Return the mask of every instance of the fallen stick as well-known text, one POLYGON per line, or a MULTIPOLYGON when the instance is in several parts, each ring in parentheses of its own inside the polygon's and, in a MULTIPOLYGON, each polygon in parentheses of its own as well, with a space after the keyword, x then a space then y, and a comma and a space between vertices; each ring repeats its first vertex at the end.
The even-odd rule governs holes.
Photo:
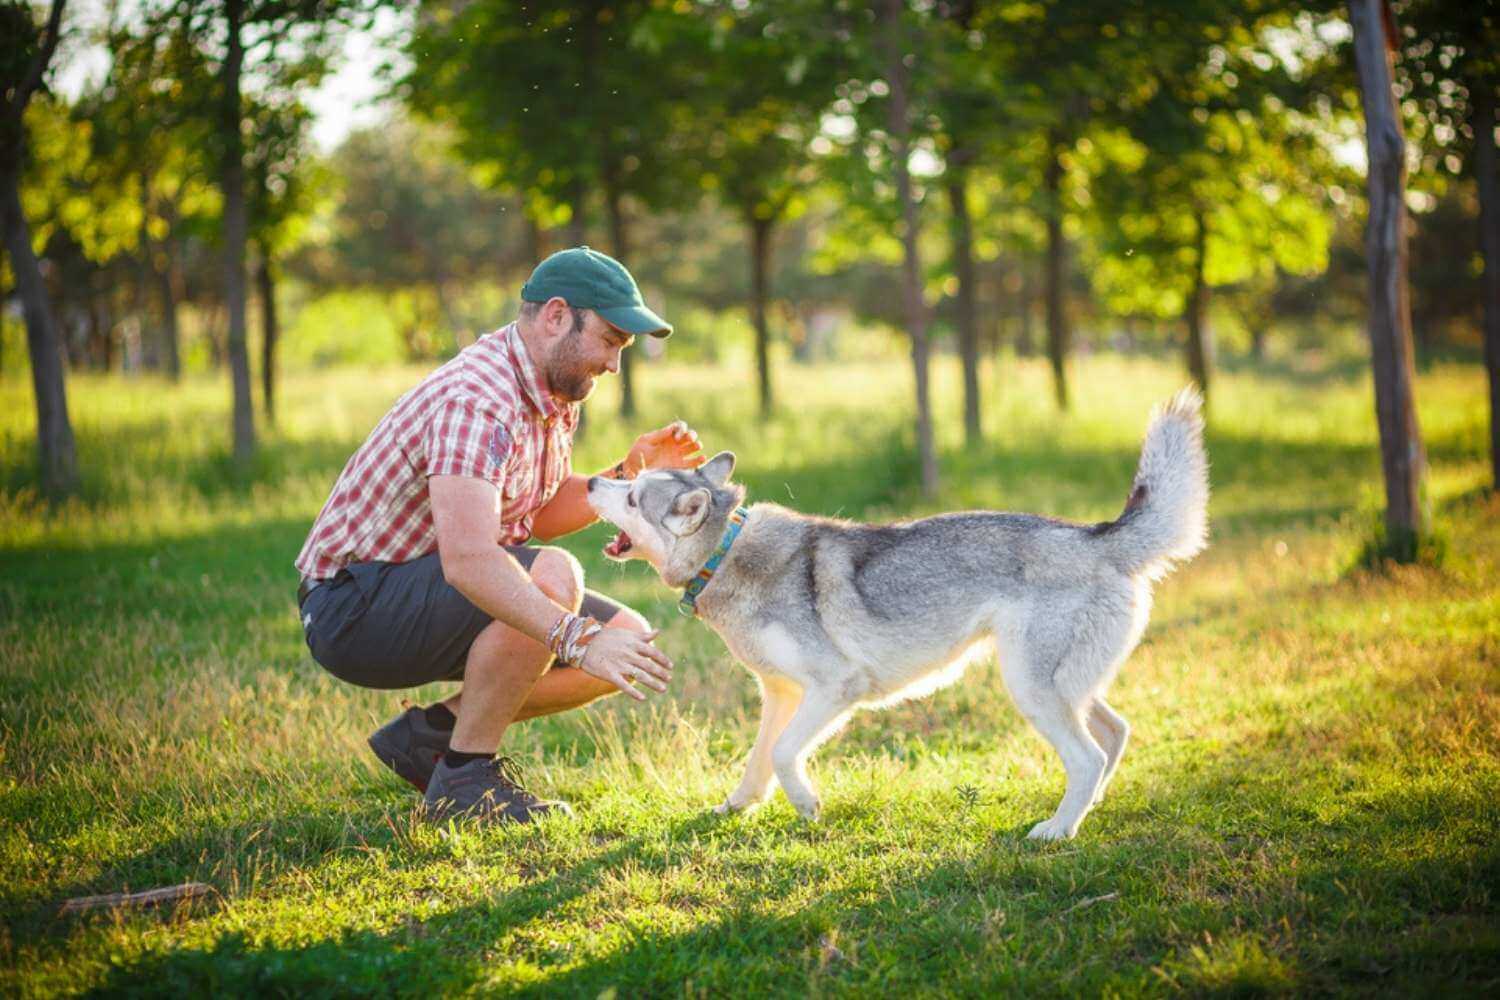
POLYGON ((207 895, 213 891, 209 885, 197 881, 183 884, 132 893, 114 893, 68 899, 60 907, 60 914, 69 914, 104 908, 147 907, 184 899, 194 899, 207 895))
POLYGON ((1114 900, 1119 897, 1118 891, 1114 891, 1101 895, 1084 899, 1076 903, 1060 914, 1064 916, 1073 912, 1093 905, 1102 902, 1114 900))

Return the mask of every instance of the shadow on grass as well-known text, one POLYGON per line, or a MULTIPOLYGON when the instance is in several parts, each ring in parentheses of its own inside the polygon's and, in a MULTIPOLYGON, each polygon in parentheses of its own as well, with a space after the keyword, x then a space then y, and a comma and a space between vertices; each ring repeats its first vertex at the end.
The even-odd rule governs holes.
MULTIPOLYGON (((503 962, 530 991, 561 996, 657 996, 680 991, 805 997, 808 991, 933 990, 949 993, 1067 993, 1160 985, 1150 971, 1167 963, 1190 994, 1370 987, 1375 982, 1416 985, 1433 974, 1454 986, 1487 982, 1500 962, 1490 904, 1472 883, 1500 875, 1493 848, 1484 859, 1417 859, 1381 847, 1361 857, 1349 837, 1290 807, 1277 832, 1238 823, 1232 809, 1250 795, 1265 798, 1243 774, 1286 772, 1281 753, 1260 753, 1227 764, 1123 815, 1103 807, 1079 844, 1048 848, 1023 840, 1024 827, 997 832, 977 849, 946 852, 878 886, 844 885, 816 895, 802 909, 771 911, 817 880, 817 863, 766 861, 725 900, 681 930, 660 930, 661 918, 593 919, 619 945, 581 958, 554 940, 545 925, 591 893, 602 877, 626 867, 665 879, 684 849, 716 823, 704 815, 673 821, 664 841, 631 838, 483 901, 379 931, 351 931, 307 946, 270 946, 251 930, 112 969, 98 993, 432 994, 485 989, 490 966, 503 962), (1178 828, 1168 817, 1226 806, 1208 828, 1178 828), (1373 916, 1349 886, 1374 886, 1389 895, 1373 916), (1188 869, 1223 869, 1227 880, 1192 889, 1188 869), (1110 827, 1160 826, 1161 831, 1110 844, 1110 827), (1470 926, 1436 935, 1430 928, 1450 915, 1467 916, 1470 926), (1303 855, 1295 874, 1268 861, 1268 852, 1303 855), (1245 955, 1213 944, 1227 933, 1252 943, 1245 955), (1277 957, 1272 982, 1263 982, 1267 951, 1277 957)), ((828 832, 793 831, 789 839, 810 844, 837 840, 837 810, 828 832)))
MULTIPOLYGON (((577 924, 577 908, 604 876, 622 869, 665 880, 722 820, 703 814, 674 819, 659 835, 629 837, 485 899, 386 929, 347 931, 310 945, 271 945, 255 932, 238 932, 112 969, 100 993, 432 994, 485 989, 492 966, 503 962, 516 977, 505 989, 582 996, 705 992, 747 995, 911 989, 991 996, 996 991, 1048 994, 1161 988, 1155 969, 1168 968, 1178 989, 1197 994, 1415 986, 1434 974, 1452 986, 1487 983, 1500 968, 1495 899, 1485 887, 1500 877, 1497 849, 1464 834, 1448 854, 1413 852, 1410 845, 1444 832, 1455 813, 1482 814, 1481 788, 1417 801, 1399 790, 1361 797, 1357 806, 1330 818, 1302 783, 1335 792, 1338 780, 1298 757, 1295 740, 1219 751, 1149 798, 1110 800, 1090 818, 1079 842, 1054 847, 1023 840, 1029 822, 923 857, 911 869, 866 886, 855 879, 809 896, 822 871, 820 844, 837 853, 841 828, 853 840, 865 806, 833 803, 823 827, 792 826, 780 839, 778 854, 757 862, 711 904, 686 897, 669 904, 692 926, 672 929, 670 917, 593 915, 591 926, 614 943, 579 954, 554 939, 577 929, 548 930, 553 919, 577 924), (809 901, 790 912, 783 904, 794 897, 809 901)), ((442 858, 440 850, 402 862, 416 867, 442 858)), ((775 825, 776 815, 742 821, 775 825)))

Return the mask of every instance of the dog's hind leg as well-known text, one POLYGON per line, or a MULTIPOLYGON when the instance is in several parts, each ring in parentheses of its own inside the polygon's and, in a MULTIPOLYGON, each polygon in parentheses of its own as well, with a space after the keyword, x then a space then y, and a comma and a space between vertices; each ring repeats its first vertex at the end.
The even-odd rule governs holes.
POLYGON ((1102 698, 1096 697, 1090 705, 1087 720, 1088 729, 1105 753, 1107 758, 1106 768, 1095 795, 1094 804, 1102 801, 1107 787, 1115 773, 1128 741, 1130 730, 1130 724, 1109 706, 1102 698))
POLYGON ((1028 835, 1034 839, 1054 840, 1074 837, 1082 819, 1093 803, 1107 767, 1108 756, 1090 734, 1084 720, 1084 712, 1069 701, 1054 683, 1053 672, 1037 668, 1014 648, 1009 657, 1004 657, 1004 677, 1017 706, 1039 732, 1054 748, 1062 759, 1067 779, 1065 795, 1053 816, 1035 826, 1028 835))
POLYGON ((776 775, 789 799, 800 815, 809 820, 817 819, 820 809, 820 802, 806 775, 805 764, 808 755, 846 719, 853 706, 848 698, 827 689, 809 688, 804 693, 803 700, 775 744, 772 757, 776 775))
POLYGON ((715 808, 715 812, 722 814, 741 810, 762 802, 769 794, 775 774, 772 756, 774 746, 797 708, 802 696, 800 688, 792 682, 777 677, 757 674, 762 691, 762 711, 759 732, 747 761, 746 771, 740 784, 727 800, 715 808))

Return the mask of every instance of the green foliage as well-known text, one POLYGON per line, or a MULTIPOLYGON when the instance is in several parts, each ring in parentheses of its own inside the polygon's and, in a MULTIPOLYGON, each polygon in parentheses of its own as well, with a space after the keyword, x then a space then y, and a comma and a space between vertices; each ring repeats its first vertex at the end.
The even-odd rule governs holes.
POLYGON ((515 200, 499 196, 478 183, 472 173, 450 155, 445 130, 399 120, 382 127, 351 134, 329 160, 325 168, 340 180, 338 194, 319 221, 323 237, 300 261, 298 270, 310 280, 325 285, 395 288, 420 285, 459 287, 478 281, 511 278, 533 266, 524 222, 515 200))
POLYGON ((658 42, 652 19, 672 15, 645 2, 595 3, 534 3, 527 0, 478 0, 462 5, 434 5, 418 25, 406 47, 413 68, 401 84, 410 106, 429 119, 454 125, 459 152, 497 189, 522 195, 539 225, 581 224, 591 191, 633 196, 651 205, 680 190, 680 163, 665 156, 669 146, 661 140, 670 128, 666 76, 653 67, 658 42))

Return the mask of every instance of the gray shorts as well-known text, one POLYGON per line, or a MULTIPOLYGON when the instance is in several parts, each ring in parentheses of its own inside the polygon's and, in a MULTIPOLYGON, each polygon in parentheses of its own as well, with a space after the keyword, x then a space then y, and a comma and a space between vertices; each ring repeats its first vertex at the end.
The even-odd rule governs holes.
MULTIPOLYGON (((445 581, 437 552, 406 563, 371 562, 351 564, 307 594, 300 607, 305 638, 314 659, 337 678, 360 686, 381 689, 398 689, 418 686, 433 681, 462 679, 470 645, 493 619, 445 581)), ((593 591, 586 591, 580 612, 604 623, 612 619, 624 606, 593 591)), ((504 547, 528 571, 541 549, 524 546, 504 547)))

